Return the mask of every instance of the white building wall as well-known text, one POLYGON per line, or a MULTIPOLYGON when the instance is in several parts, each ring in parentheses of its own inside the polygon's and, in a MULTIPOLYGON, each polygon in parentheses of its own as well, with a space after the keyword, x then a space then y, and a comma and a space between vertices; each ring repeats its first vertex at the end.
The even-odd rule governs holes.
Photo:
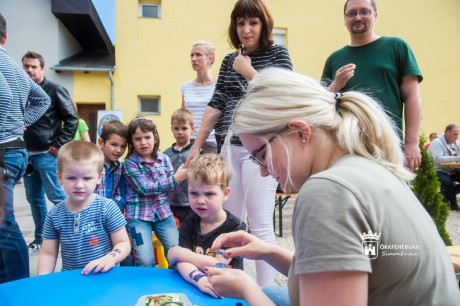
POLYGON ((56 82, 67 88, 73 98, 73 72, 65 72, 57 73, 49 68, 55 65, 61 60, 80 52, 82 49, 65 27, 51 12, 51 0, 0 0, 0 11, 6 20, 7 24, 8 39, 4 47, 12 58, 21 63, 22 56, 28 51, 34 51, 42 54, 45 60, 45 75, 48 79, 56 82))

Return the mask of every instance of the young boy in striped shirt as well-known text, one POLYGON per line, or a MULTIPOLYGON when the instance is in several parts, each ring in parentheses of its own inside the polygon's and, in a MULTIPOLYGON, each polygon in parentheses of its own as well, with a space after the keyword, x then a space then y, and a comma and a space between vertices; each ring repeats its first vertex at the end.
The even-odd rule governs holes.
POLYGON ((71 141, 60 148, 58 155, 58 177, 68 198, 51 209, 46 216, 43 233, 43 242, 39 257, 37 272, 40 275, 54 272, 58 255, 59 245, 61 246, 62 270, 82 269, 82 274, 106 272, 118 264, 127 256, 131 249, 129 239, 125 228, 126 222, 116 203, 112 200, 96 195, 94 191, 103 174, 104 156, 101 150, 94 143, 83 141, 71 141))

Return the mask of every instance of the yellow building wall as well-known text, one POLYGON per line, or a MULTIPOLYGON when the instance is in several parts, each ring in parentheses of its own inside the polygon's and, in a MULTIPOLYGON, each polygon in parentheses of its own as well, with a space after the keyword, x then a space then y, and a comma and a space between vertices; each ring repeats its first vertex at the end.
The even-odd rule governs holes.
POLYGON ((111 89, 109 76, 109 72, 74 72, 74 96, 73 98, 76 103, 85 103, 89 104, 94 103, 106 103, 106 109, 110 109, 110 103, 111 89))
MULTIPOLYGON (((217 47, 217 53, 213 73, 216 78, 223 56, 232 51, 227 44, 227 31, 231 11, 235 1, 225 0, 162 0, 161 5, 161 19, 138 18, 138 1, 117 0, 116 23, 116 70, 114 74, 114 96, 115 108, 124 110, 124 121, 128 122, 139 113, 138 95, 161 96, 161 115, 148 115, 157 122, 161 138, 161 148, 165 149, 174 142, 170 129, 170 114, 180 106, 181 100, 180 88, 183 83, 196 77, 190 65, 190 50, 193 40, 209 40, 217 47)), ((424 77, 420 87, 423 106, 422 130, 426 132, 442 132, 445 126, 452 122, 460 123, 456 100, 457 74, 460 69, 460 58, 458 54, 460 47, 460 0, 428 1, 404 0, 406 1, 384 0, 378 2, 378 16, 375 30, 377 34, 401 37, 409 43, 413 49, 424 77)), ((344 25, 342 0, 265 0, 275 19, 275 27, 287 29, 287 44, 295 70, 319 79, 327 56, 349 42, 349 35, 344 25)), ((84 93, 85 99, 109 99, 101 93, 84 93)), ((85 82, 78 78, 77 83, 82 86, 94 87, 95 82, 85 82)), ((107 88, 106 80, 102 76, 97 83, 103 88, 107 88)))

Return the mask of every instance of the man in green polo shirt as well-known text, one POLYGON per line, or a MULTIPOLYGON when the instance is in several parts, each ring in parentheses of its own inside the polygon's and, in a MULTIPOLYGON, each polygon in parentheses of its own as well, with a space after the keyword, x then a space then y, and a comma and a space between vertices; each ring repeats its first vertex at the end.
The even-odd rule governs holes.
POLYGON ((419 166, 421 158, 418 142, 421 117, 421 100, 419 92, 419 83, 423 79, 414 55, 409 45, 400 38, 394 37, 381 36, 374 33, 373 28, 377 18, 377 8, 375 0, 346 0, 344 7, 344 15, 345 25, 350 35, 351 40, 350 44, 332 53, 326 61, 322 76, 322 80, 328 85, 330 90, 334 92, 344 92, 350 90, 359 90, 371 96, 381 103, 400 131, 401 139, 403 128, 403 114, 404 116, 404 151, 407 165, 411 170, 419 166))

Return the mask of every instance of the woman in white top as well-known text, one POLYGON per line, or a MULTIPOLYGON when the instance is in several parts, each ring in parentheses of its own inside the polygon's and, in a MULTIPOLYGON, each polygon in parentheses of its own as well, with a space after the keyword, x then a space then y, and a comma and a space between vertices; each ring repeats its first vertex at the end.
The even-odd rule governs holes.
MULTIPOLYGON (((211 69, 215 59, 215 49, 211 43, 206 41, 197 41, 192 44, 191 57, 192 68, 196 71, 196 78, 185 83, 184 84, 181 89, 182 95, 182 107, 191 111, 194 118, 194 127, 195 129, 191 137, 191 142, 193 143, 196 136, 201 127, 201 123, 204 111, 212 96, 213 95, 216 83, 216 79, 212 76, 211 69)), ((217 152, 217 146, 214 131, 212 130, 207 139, 205 144, 202 148, 203 152, 217 152)))

